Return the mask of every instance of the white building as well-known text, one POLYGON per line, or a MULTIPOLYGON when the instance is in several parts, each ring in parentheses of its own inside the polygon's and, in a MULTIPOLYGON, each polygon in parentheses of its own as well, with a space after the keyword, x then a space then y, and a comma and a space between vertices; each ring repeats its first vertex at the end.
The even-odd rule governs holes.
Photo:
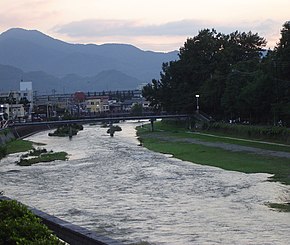
POLYGON ((20 97, 22 98, 26 98, 30 103, 29 109, 28 112, 29 116, 31 116, 31 114, 33 107, 33 95, 32 82, 25 82, 21 81, 20 84, 20 97))

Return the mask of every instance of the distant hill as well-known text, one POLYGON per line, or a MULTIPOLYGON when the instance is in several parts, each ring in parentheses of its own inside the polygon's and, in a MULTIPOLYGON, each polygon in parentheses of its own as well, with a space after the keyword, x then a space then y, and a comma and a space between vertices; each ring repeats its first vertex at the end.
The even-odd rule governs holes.
POLYGON ((0 76, 1 89, 18 89, 13 87, 19 83, 20 79, 26 80, 32 80, 34 89, 50 90, 48 89, 62 89, 67 91, 84 90, 94 90, 135 89, 140 83, 149 82, 154 78, 159 78, 161 69, 162 63, 178 59, 177 51, 166 53, 147 51, 141 50, 131 45, 123 44, 106 44, 100 45, 90 44, 86 45, 82 44, 71 44, 55 39, 35 30, 26 30, 18 28, 14 28, 2 33, 0 37, 0 76))
POLYGON ((90 76, 84 77, 73 74, 69 74, 61 78, 56 77, 48 74, 42 71, 26 72, 12 66, 4 65, 0 65, 0 85, 1 83, 0 92, 14 90, 18 90, 20 85, 19 84, 21 80, 26 81, 33 81, 33 89, 41 93, 52 93, 52 90, 56 90, 57 93, 65 93, 69 92, 82 91, 86 92, 91 91, 124 90, 135 89, 141 82, 135 78, 129 76, 121 72, 114 70, 103 71, 98 74, 94 76, 90 76))

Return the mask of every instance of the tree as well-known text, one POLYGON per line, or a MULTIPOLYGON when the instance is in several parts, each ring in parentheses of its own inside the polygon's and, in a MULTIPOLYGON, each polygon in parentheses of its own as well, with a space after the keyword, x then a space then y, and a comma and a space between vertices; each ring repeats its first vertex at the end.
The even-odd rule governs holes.
POLYGON ((161 89, 161 85, 159 80, 153 79, 152 82, 144 86, 142 90, 142 96, 145 97, 149 102, 150 100, 150 105, 155 111, 159 111, 161 107, 162 101, 161 97, 159 96, 161 89))
POLYGON ((133 105, 131 109, 131 115, 137 116, 142 115, 142 109, 143 111, 142 104, 139 104, 137 103, 133 105))
POLYGON ((196 107, 195 94, 201 94, 200 101, 201 105, 207 112, 215 116, 225 116, 224 111, 231 113, 239 109, 241 102, 236 101, 239 97, 239 90, 234 91, 235 95, 231 100, 229 92, 234 88, 241 89, 247 85, 251 80, 245 77, 239 78, 241 76, 236 72, 247 73, 249 74, 254 72, 260 61, 260 50, 266 43, 265 39, 260 37, 256 34, 250 32, 246 33, 234 32, 228 35, 218 33, 214 30, 205 29, 200 31, 198 35, 192 38, 187 39, 183 47, 180 48, 179 56, 179 60, 163 64, 160 81, 154 80, 143 89, 143 96, 155 107, 161 107, 170 112, 188 113, 193 112, 196 107))
POLYGON ((275 66, 277 74, 276 75, 279 79, 288 80, 286 81, 290 82, 290 21, 286 22, 286 24, 285 22, 281 31, 281 37, 278 44, 275 49, 274 51, 275 53, 274 57, 275 61, 275 66))
POLYGON ((273 79, 275 84, 275 88, 276 100, 274 104, 275 108, 277 120, 282 120, 290 123, 290 20, 283 25, 281 32, 281 37, 272 55, 273 67, 274 74, 273 75, 273 79))

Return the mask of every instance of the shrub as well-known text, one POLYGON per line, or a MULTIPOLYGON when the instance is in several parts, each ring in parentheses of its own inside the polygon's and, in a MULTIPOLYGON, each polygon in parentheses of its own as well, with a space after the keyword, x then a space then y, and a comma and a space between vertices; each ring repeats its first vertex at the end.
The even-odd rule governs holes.
POLYGON ((75 124, 71 124, 73 125, 64 125, 57 128, 57 130, 52 133, 47 134, 50 136, 55 136, 64 137, 72 135, 77 135, 78 131, 83 130, 83 126, 81 125, 75 124))
POLYGON ((208 126, 208 130, 211 131, 215 131, 220 132, 225 134, 229 134, 239 136, 251 138, 265 139, 278 140, 286 142, 289 142, 290 138, 290 132, 287 128, 283 127, 271 126, 255 126, 247 125, 229 124, 217 122, 213 122, 215 123, 210 123, 208 126))
POLYGON ((0 159, 6 156, 7 154, 7 146, 5 145, 0 145, 0 159))
POLYGON ((30 211, 23 205, 13 200, 9 201, 5 200, 0 202, 0 244, 5 244, 9 245, 12 244, 46 244, 50 245, 55 244, 63 244, 46 226, 41 223, 39 218, 38 218, 30 211))

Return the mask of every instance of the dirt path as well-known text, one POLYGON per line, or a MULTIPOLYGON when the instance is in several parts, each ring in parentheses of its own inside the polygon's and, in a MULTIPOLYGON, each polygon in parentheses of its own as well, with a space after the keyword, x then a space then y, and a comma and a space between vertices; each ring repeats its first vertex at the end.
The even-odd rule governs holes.
POLYGON ((156 134, 149 136, 152 137, 157 138, 161 140, 173 142, 179 142, 204 145, 211 147, 215 147, 230 151, 237 152, 247 152, 265 156, 269 156, 280 157, 290 159, 290 154, 289 152, 275 151, 263 149, 252 147, 238 145, 220 142, 208 142, 197 139, 189 138, 178 138, 167 136, 163 136, 156 134))

